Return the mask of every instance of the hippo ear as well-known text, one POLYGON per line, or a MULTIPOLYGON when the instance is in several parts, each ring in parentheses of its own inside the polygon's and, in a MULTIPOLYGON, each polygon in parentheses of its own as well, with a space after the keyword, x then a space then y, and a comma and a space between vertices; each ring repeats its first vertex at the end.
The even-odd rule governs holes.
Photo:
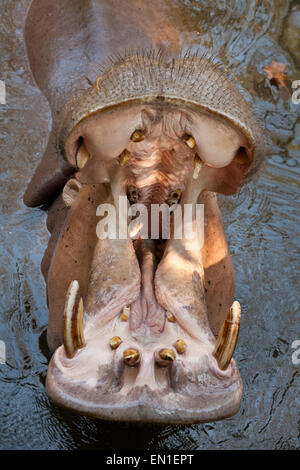
POLYGON ((54 143, 54 133, 52 132, 49 137, 48 144, 41 161, 36 169, 34 174, 28 186, 24 195, 24 202, 27 206, 32 207, 38 206, 46 203, 53 198, 53 196, 60 191, 68 179, 76 170, 75 168, 63 160, 62 156, 57 153, 54 143))

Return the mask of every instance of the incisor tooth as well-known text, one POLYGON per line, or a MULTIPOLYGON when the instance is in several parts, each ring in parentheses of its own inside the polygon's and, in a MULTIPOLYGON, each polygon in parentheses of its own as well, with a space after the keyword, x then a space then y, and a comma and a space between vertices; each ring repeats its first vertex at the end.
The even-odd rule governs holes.
POLYGON ((162 360, 168 363, 172 363, 176 358, 176 356, 175 352, 171 349, 163 348, 165 349, 160 350, 159 355, 162 360))
POLYGON ((77 167, 80 169, 82 169, 85 165, 87 162, 89 158, 89 154, 84 144, 84 142, 82 142, 78 151, 76 155, 76 159, 77 167))
POLYGON ((110 338, 110 347, 113 349, 117 349, 120 345, 122 343, 122 339, 118 336, 117 336, 110 338))
POLYGON ((179 354, 183 354, 185 351, 187 347, 187 345, 183 340, 179 339, 173 344, 173 345, 178 353, 179 354))
POLYGON ((133 366, 137 365, 140 359, 140 355, 138 351, 139 350, 129 348, 123 352, 123 358, 125 363, 129 366, 133 366))
POLYGON ((85 343, 83 329, 84 328, 83 321, 84 311, 82 298, 79 292, 79 286, 78 281, 75 280, 71 282, 67 292, 64 311, 64 344, 65 350, 67 357, 72 358, 75 354, 78 349, 84 347, 85 343))
POLYGON ((229 365, 231 360, 237 343, 240 325, 241 317, 241 307, 238 301, 234 301, 221 328, 213 353, 213 355, 217 361, 218 365, 221 370, 226 370, 229 365))
POLYGON ((197 155, 195 155, 194 162, 194 166, 193 179, 197 179, 199 175, 199 173, 202 167, 203 163, 199 156, 197 155))

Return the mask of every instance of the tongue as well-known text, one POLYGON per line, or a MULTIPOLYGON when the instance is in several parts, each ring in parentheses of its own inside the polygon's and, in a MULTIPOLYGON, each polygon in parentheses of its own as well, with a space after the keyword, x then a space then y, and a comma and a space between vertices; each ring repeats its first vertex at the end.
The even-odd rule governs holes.
POLYGON ((132 336, 145 342, 153 336, 159 336, 163 330, 165 322, 165 311, 158 303, 156 299, 154 285, 154 276, 157 265, 157 262, 154 253, 154 242, 150 240, 145 240, 139 239, 134 242, 135 249, 139 262, 141 274, 141 287, 140 294, 136 301, 131 305, 130 326, 132 336))

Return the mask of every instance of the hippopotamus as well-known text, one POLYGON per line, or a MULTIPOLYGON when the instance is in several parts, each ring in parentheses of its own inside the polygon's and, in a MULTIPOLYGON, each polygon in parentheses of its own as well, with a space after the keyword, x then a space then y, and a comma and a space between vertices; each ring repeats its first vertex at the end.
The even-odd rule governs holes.
POLYGON ((232 76, 217 60, 185 41, 180 28, 180 16, 173 13, 171 2, 138 0, 64 0, 33 0, 27 15, 24 33, 30 66, 36 83, 49 102, 52 115, 52 126, 44 154, 24 195, 25 205, 32 207, 48 204, 47 226, 51 236, 42 263, 42 272, 46 282, 49 313, 47 340, 52 354, 47 373, 46 387, 49 398, 59 406, 100 419, 166 423, 196 423, 227 418, 238 412, 242 396, 242 383, 233 354, 237 341, 241 318, 241 306, 234 296, 235 284, 233 268, 216 194, 233 195, 256 173, 264 156, 265 141, 263 128, 232 76), (111 204, 119 215, 119 197, 125 198, 128 207, 137 202, 148 208, 155 204, 179 207, 204 205, 203 244, 190 247, 184 234, 180 239, 171 233, 168 239, 139 236, 101 238, 96 234, 101 204, 111 204))

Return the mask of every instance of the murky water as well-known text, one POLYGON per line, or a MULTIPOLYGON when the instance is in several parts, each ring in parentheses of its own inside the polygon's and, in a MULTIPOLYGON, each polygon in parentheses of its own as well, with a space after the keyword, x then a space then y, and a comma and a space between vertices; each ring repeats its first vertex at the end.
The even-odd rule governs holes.
POLYGON ((291 82, 300 78, 295 34, 286 19, 291 8, 300 8, 298 3, 281 0, 220 0, 215 2, 198 0, 173 0, 174 13, 182 16, 182 37, 212 48, 215 54, 221 57, 251 94, 258 114, 264 119, 272 137, 272 152, 258 180, 250 183, 238 196, 222 199, 221 203, 237 279, 236 295, 243 307, 243 320, 239 342, 235 356, 244 382, 244 395, 240 412, 233 418, 220 422, 189 426, 139 426, 103 422, 71 414, 52 405, 46 395, 44 385, 47 368, 45 337, 47 314, 44 283, 40 271, 40 262, 48 240, 45 224, 46 214, 39 209, 27 209, 22 202, 23 192, 43 151, 50 126, 50 115, 47 103, 35 85, 27 65, 22 34, 23 20, 30 0, 2 0, 0 4, 1 23, 0 40, 1 79, 6 83, 7 105, 0 105, 1 119, 0 131, 1 137, 1 218, 0 223, 1 257, 0 339, 6 343, 7 364, 0 364, 0 449, 72 449, 81 448, 122 449, 135 447, 143 449, 300 449, 299 390, 300 366, 292 363, 292 342, 300 337, 299 306, 299 242, 300 108, 291 101, 291 82), (272 59, 288 64, 288 85, 280 91, 266 80, 262 70, 272 59), (185 14, 192 18, 193 30, 186 29, 185 14))

